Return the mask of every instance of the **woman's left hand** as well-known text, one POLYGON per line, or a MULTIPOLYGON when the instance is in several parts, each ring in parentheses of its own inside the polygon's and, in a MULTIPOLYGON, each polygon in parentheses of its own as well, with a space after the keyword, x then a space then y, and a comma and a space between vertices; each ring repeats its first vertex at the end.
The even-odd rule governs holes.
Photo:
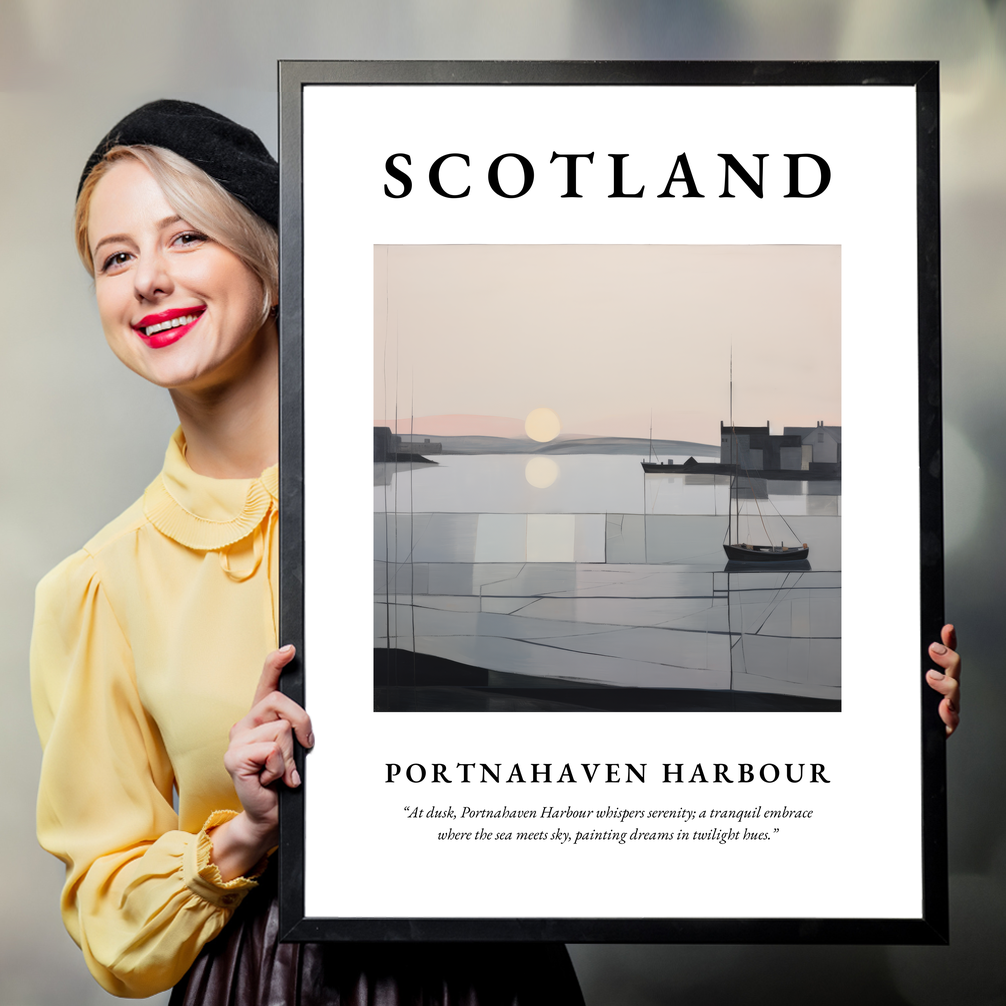
POLYGON ((944 626, 941 632, 941 642, 930 644, 929 655, 943 670, 930 669, 926 676, 929 686, 944 696, 939 706, 939 714, 945 725, 948 738, 953 733, 959 724, 960 714, 960 687, 961 657, 956 651, 957 645, 956 631, 953 625, 949 624, 944 626))

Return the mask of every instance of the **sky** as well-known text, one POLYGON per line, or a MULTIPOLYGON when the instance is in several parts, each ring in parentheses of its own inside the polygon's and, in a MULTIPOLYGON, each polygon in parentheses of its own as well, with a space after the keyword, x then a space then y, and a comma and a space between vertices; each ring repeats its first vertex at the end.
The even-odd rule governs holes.
POLYGON ((737 425, 808 426, 841 424, 841 249, 837 246, 690 246, 660 245, 448 246, 378 246, 375 250, 375 422, 382 424, 397 413, 401 432, 450 435, 458 425, 423 417, 469 415, 467 433, 493 435, 499 416, 522 422, 532 409, 546 407, 558 414, 564 434, 648 438, 651 418, 654 438, 719 444, 719 421, 729 422, 731 352, 734 378, 733 418, 737 425), (415 415, 412 428, 402 420, 415 415))

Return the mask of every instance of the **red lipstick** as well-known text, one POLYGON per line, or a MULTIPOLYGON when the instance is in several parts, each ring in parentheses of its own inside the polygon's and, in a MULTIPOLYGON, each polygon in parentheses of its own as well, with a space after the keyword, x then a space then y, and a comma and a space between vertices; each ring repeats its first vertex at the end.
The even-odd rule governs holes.
POLYGON ((178 341, 192 329, 205 310, 205 306, 199 306, 172 309, 145 316, 132 326, 135 333, 151 348, 161 348, 178 341), (182 319, 190 319, 182 324, 177 323, 182 319))

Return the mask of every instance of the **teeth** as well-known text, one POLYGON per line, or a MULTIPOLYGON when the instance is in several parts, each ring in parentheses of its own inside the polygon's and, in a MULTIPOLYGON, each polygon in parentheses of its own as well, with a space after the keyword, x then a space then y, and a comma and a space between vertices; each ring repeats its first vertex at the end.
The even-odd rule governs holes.
POLYGON ((199 314, 191 314, 179 317, 143 329, 145 337, 149 337, 159 332, 178 327, 188 324, 196 320, 199 314))

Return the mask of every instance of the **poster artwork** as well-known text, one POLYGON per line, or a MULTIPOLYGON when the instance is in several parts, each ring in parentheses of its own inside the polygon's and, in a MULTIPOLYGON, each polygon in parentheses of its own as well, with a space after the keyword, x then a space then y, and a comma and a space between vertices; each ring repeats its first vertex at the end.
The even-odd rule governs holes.
POLYGON ((674 245, 396 245, 374 249, 374 645, 375 709, 398 711, 835 711, 841 708, 841 248, 833 245, 678 246, 674 245))

